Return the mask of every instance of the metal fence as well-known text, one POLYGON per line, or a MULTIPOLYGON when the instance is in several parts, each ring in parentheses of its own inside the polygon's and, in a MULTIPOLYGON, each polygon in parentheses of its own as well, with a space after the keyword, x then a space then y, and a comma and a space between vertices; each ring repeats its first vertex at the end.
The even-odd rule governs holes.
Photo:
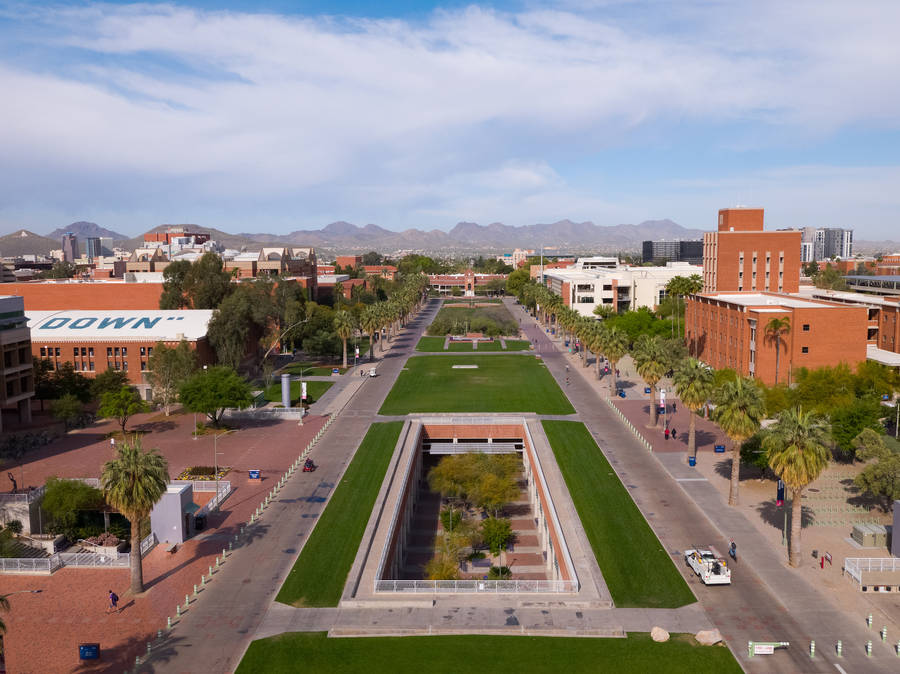
POLYGON ((862 585, 862 572, 900 572, 900 558, 845 558, 844 563, 844 569, 846 573, 858 583, 862 585))
POLYGON ((196 480, 192 481, 188 480, 171 480, 170 484, 180 485, 191 484, 194 492, 215 492, 218 484, 218 490, 221 492, 224 488, 230 493, 231 487, 230 481, 224 480, 219 480, 218 483, 214 480, 196 480))
POLYGON ((24 492, 18 493, 6 493, 0 494, 0 504, 7 503, 24 503, 29 504, 42 497, 46 488, 42 485, 41 487, 24 492))
POLYGON ((422 593, 493 593, 497 594, 506 593, 576 593, 578 589, 576 581, 566 580, 441 580, 436 581, 424 580, 377 580, 375 584, 375 592, 422 593))
POLYGON ((213 498, 201 507, 196 514, 197 516, 202 515, 206 515, 217 510, 220 505, 228 496, 231 492, 231 483, 228 481, 219 481, 219 489, 213 498))
POLYGON ((114 555, 107 555, 95 553, 63 553, 55 553, 50 559, 57 558, 59 563, 58 566, 83 567, 106 568, 115 568, 128 567, 130 562, 130 553, 118 553, 114 555))
POLYGON ((140 545, 141 557, 145 556, 155 545, 157 543, 155 535, 152 531, 149 535, 142 540, 140 545))
POLYGON ((0 573, 45 574, 49 574, 59 566, 59 561, 55 556, 40 558, 0 558, 0 573))

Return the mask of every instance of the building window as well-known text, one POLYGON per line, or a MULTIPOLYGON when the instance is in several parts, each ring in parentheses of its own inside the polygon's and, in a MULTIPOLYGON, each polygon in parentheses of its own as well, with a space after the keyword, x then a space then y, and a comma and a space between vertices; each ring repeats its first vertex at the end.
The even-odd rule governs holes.
POLYGON ((89 363, 89 369, 90 371, 94 371, 95 369, 95 365, 93 360, 92 359, 89 363))
POLYGON ((808 324, 803 324, 802 327, 802 331, 805 332, 809 332, 810 330, 810 325, 808 324))
POLYGON ((40 353, 41 357, 45 357, 47 355, 46 350, 47 352, 46 347, 40 347, 40 353))
POLYGON ((61 354, 61 351, 60 347, 55 347, 55 354, 58 358, 61 354))
POLYGON ((128 361, 123 361, 123 369, 124 371, 128 371, 128 361))
POLYGON ((119 370, 121 369, 118 361, 115 361, 114 364, 114 369, 118 371, 119 370))
POLYGON ((140 354, 141 356, 145 356, 146 354, 146 348, 143 346, 141 346, 140 349, 140 354))
POLYGON ((83 356, 87 355, 87 350, 85 347, 81 347, 81 351, 80 349, 81 356, 83 356))
POLYGON ((806 354, 810 353, 809 352, 809 348, 807 346, 803 346, 802 348, 801 346, 801 353, 806 354))
POLYGON ((141 369, 142 371, 146 371, 147 369, 147 364, 145 360, 141 360, 141 369))
POLYGON ((79 348, 77 347, 75 347, 73 351, 74 351, 74 357, 77 358, 79 354, 79 348))
POLYGON ((121 354, 123 357, 123 358, 127 356, 127 347, 122 347, 121 350, 121 354))
POLYGON ((148 358, 152 356, 153 351, 153 347, 147 347, 147 354, 148 358))
POLYGON ((93 358, 94 356, 94 349, 93 347, 89 347, 88 352, 89 357, 93 358))
POLYGON ((112 349, 112 347, 107 347, 107 358, 111 358, 113 354, 112 349))
POLYGON ((119 356, 119 347, 114 347, 113 352, 115 357, 118 358, 119 356))

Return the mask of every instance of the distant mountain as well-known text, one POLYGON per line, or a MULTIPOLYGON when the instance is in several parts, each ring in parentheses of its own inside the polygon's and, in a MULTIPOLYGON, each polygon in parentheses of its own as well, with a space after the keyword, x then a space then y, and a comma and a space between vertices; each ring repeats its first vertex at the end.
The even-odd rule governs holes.
POLYGON ((89 237, 107 237, 117 241, 128 240, 128 236, 102 227, 92 222, 80 221, 71 224, 66 227, 58 228, 46 236, 48 238, 57 240, 61 242, 62 237, 67 233, 73 233, 79 238, 79 242, 89 237))
POLYGON ((858 240, 854 240, 853 245, 853 253, 866 255, 889 254, 893 254, 900 253, 900 243, 890 240, 878 241, 858 240))
POLYGON ((13 233, 0 237, 0 256, 9 257, 19 256, 27 254, 42 254, 47 255, 52 249, 61 249, 61 241, 42 236, 28 230, 22 229, 13 233))

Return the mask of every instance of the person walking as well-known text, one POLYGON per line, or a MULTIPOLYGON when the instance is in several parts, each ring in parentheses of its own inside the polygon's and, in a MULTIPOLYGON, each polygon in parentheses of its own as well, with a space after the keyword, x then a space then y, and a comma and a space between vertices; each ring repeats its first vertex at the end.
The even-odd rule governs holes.
POLYGON ((670 432, 667 426, 664 431, 664 436, 666 441, 668 440, 670 436, 670 432))
POLYGON ((673 440, 677 439, 677 432, 675 428, 673 427, 672 426, 671 432, 671 436, 673 440))
POLYGON ((672 406, 672 412, 674 415, 677 411, 677 406, 675 401, 673 399, 672 406))
POLYGON ((107 615, 111 610, 117 613, 119 612, 118 606, 119 596, 110 589, 108 592, 109 605, 107 609, 107 615))
POLYGON ((736 549, 737 547, 735 542, 732 538, 730 545, 729 552, 729 556, 736 562, 737 558, 736 553, 736 549))

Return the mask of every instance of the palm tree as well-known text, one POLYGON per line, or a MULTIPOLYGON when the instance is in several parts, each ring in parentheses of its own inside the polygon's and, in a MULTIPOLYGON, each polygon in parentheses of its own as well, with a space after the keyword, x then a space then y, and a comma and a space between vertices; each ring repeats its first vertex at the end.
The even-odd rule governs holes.
POLYGON ((370 363, 374 356, 375 340, 375 336, 379 326, 378 309, 377 305, 370 305, 363 310, 360 319, 360 323, 362 330, 368 334, 370 340, 369 353, 369 357, 370 363))
POLYGON ((102 488, 107 503, 119 511, 129 520, 131 527, 131 592, 139 595, 144 590, 142 569, 140 523, 148 517, 153 507, 162 497, 166 490, 169 479, 167 460, 155 449, 143 451, 140 439, 137 435, 131 444, 124 442, 117 446, 117 458, 104 463, 101 475, 102 488))
POLYGON ((789 316, 772 318, 765 327, 765 340, 774 342, 776 351, 775 378, 775 383, 777 386, 780 361, 780 347, 782 340, 782 336, 790 333, 791 328, 789 316))
POLYGON ((611 374, 610 383, 610 395, 615 395, 616 389, 616 368, 619 360, 628 353, 628 336, 620 329, 614 326, 602 330, 602 347, 605 354, 610 363, 611 374))
POLYGON ((342 339, 343 351, 343 367, 347 368, 347 340, 352 334, 355 328, 355 321, 353 315, 349 312, 345 310, 340 310, 335 313, 333 323, 336 334, 342 339))
POLYGON ((652 337, 646 334, 641 336, 636 340, 632 355, 638 372, 650 389, 650 428, 658 425, 658 405, 656 401, 657 384, 667 369, 667 359, 660 336, 652 337))
MULTIPOLYGON (((0 595, 0 610, 5 611, 9 611, 10 605, 6 595, 0 595)), ((4 621, 0 618, 0 634, 6 633, 6 626, 4 621)))
POLYGON ((673 381, 677 394, 683 405, 687 407, 691 413, 689 417, 688 455, 696 457, 696 448, 695 427, 697 414, 708 401, 712 392, 714 380, 713 372, 710 368, 694 358, 688 358, 677 367, 674 373, 673 381))
POLYGON ((738 504, 740 465, 740 448, 742 443, 756 433, 760 427, 760 422, 765 412, 765 408, 761 390, 755 382, 748 378, 739 378, 733 381, 726 382, 715 395, 716 405, 713 418, 732 441, 732 466, 729 505, 734 506, 738 504))
POLYGON ((792 505, 791 530, 789 549, 789 564, 796 568, 800 563, 801 532, 802 526, 802 493, 805 487, 819 477, 829 462, 829 455, 826 446, 830 430, 825 419, 811 412, 805 412, 800 408, 786 410, 779 415, 777 423, 771 428, 762 445, 769 458, 769 465, 791 492, 792 505))

